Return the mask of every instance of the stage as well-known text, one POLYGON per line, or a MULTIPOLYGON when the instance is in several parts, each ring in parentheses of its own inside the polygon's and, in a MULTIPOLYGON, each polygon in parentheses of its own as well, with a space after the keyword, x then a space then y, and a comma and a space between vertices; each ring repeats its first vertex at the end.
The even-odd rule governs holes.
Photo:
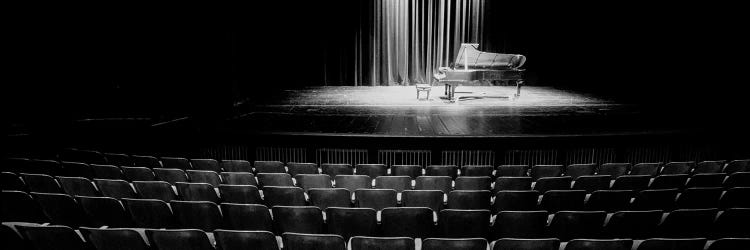
POLYGON ((417 100, 415 86, 342 87, 329 86, 284 90, 267 93, 259 93, 238 106, 238 114, 227 122, 229 129, 237 133, 296 135, 402 137, 529 137, 652 134, 679 132, 691 128, 683 123, 677 123, 667 115, 654 115, 642 106, 619 102, 590 94, 541 86, 523 86, 520 98, 514 99, 508 97, 515 93, 515 86, 461 87, 457 88, 457 96, 463 96, 460 101, 452 102, 444 99, 444 86, 433 86, 428 99, 417 100))

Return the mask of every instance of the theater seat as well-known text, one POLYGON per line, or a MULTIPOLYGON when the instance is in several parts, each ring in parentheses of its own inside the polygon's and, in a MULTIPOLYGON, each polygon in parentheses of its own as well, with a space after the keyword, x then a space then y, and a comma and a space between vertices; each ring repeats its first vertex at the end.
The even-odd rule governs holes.
POLYGON ((294 177, 297 181, 297 185, 307 191, 312 188, 333 188, 330 176, 323 174, 299 174, 294 177))
POLYGON ((188 182, 188 176, 183 170, 174 168, 156 168, 152 170, 158 180, 167 182, 174 186, 178 182, 188 182))
POLYGON ((706 237, 708 232, 712 226, 717 213, 717 209, 679 209, 671 212, 666 216, 657 229, 659 237, 676 238, 706 237))
POLYGON ((750 238, 750 216, 750 208, 732 208, 721 211, 712 225, 713 231, 712 236, 718 238, 750 238))
POLYGON ((495 194, 495 200, 492 211, 494 212, 505 211, 526 211, 537 210, 537 205, 539 194, 537 191, 530 190, 526 191, 500 191, 495 194))
POLYGON ((575 181, 578 177, 583 176, 590 175, 594 175, 596 171, 596 164, 592 163, 588 163, 590 164, 572 164, 567 166, 565 172, 565 176, 570 176, 575 181))
POLYGON ((446 209, 439 212, 438 222, 439 220, 437 236, 438 235, 443 238, 486 238, 489 236, 490 220, 491 215, 489 210, 466 210, 446 209))
POLYGON ((567 243, 564 249, 567 250, 595 250, 599 249, 616 250, 630 250, 633 244, 633 241, 628 239, 574 239, 567 243))
POLYGON ((241 172, 252 173, 253 171, 252 166, 249 161, 241 160, 222 160, 220 163, 220 167, 226 172, 241 172))
POLYGON ((528 175, 529 166, 527 165, 501 165, 496 168, 496 176, 501 177, 527 177, 528 175))
POLYGON ((206 183, 211 185, 214 187, 218 187, 221 183, 221 179, 218 173, 213 171, 201 170, 187 170, 186 172, 189 178, 191 183, 206 183))
POLYGON ((319 174, 317 164, 313 163, 303 163, 289 162, 287 165, 288 173, 293 177, 295 177, 300 174, 319 174))
POLYGON ((550 236, 557 238, 563 241, 579 238, 584 239, 595 239, 601 237, 606 216, 608 215, 603 211, 562 211, 554 214, 554 215, 548 227, 548 231, 550 236))
POLYGON ((447 250, 451 249, 470 250, 486 250, 488 246, 487 240, 483 238, 467 238, 457 239, 435 238, 427 238, 422 241, 422 250, 447 250))
POLYGON ((348 190, 341 188, 313 188, 308 190, 308 194, 311 205, 315 206, 323 210, 329 207, 351 207, 352 204, 351 199, 351 194, 348 190))
POLYGON ((93 178, 100 179, 110 179, 117 180, 115 179, 125 180, 127 179, 123 173, 120 167, 113 165, 106 165, 90 164, 94 174, 93 178))
POLYGON ((391 175, 394 176, 408 176, 412 179, 414 179, 422 175, 422 167, 419 165, 395 165, 391 166, 391 175))
POLYGON ((485 176, 462 176, 455 179, 455 185, 454 190, 491 190, 492 178, 485 176))
POLYGON ((252 246, 257 249, 272 250, 280 250, 274 234, 268 231, 248 231, 226 230, 219 229, 214 231, 214 236, 216 240, 216 245, 218 249, 243 249, 252 246))
POLYGON ((194 250, 215 250, 205 231, 194 229, 179 229, 153 230, 146 230, 146 235, 153 246, 160 250, 183 250, 187 249, 194 250))
POLYGON ((133 162, 130 157, 130 156, 126 154, 116 153, 104 153, 104 155, 106 159, 106 164, 117 166, 133 166, 133 162))
POLYGON ((133 181, 132 184, 140 197, 144 199, 157 199, 166 202, 178 199, 171 185, 169 183, 162 181, 133 181))
POLYGON ((687 188, 696 187, 721 187, 727 175, 723 173, 698 173, 692 176, 691 176, 686 185, 687 188))
POLYGON ((721 173, 722 170, 725 164, 725 161, 704 161, 697 163, 694 169, 693 173, 696 174, 717 173, 721 173))
POLYGON ((366 175, 374 179, 378 177, 379 176, 383 176, 387 175, 387 173, 388 167, 383 164, 358 164, 356 165, 356 169, 355 171, 356 175, 366 175))
POLYGON ((586 193, 591 193, 595 191, 602 190, 608 190, 610 186, 610 176, 594 175, 590 175, 588 176, 580 176, 574 181, 572 189, 577 190, 584 190, 588 192, 586 193))
POLYGON ((401 201, 402 207, 427 207, 431 209, 435 212, 439 212, 443 209, 444 205, 444 192, 437 190, 407 190, 402 193, 401 201))
POLYGON ((192 169, 192 167, 190 164, 189 160, 185 158, 175 157, 161 157, 160 160, 164 168, 172 168, 185 170, 192 169))
POLYGON ((750 199, 747 198, 750 197, 750 187, 734 187, 736 188, 731 188, 727 190, 720 199, 720 207, 724 209, 729 208, 750 208, 750 199))
POLYGON ((239 230, 252 230, 273 231, 273 221, 269 210, 266 206, 258 204, 244 204, 222 203, 220 207, 222 212, 222 217, 224 221, 223 227, 224 229, 239 230))
POLYGON ((541 209, 547 210, 552 213, 559 211, 567 210, 576 211, 584 210, 584 205, 586 194, 586 192, 582 190, 551 190, 553 191, 548 191, 543 195, 539 204, 541 209))
POLYGON ((224 184, 235 185, 248 185, 259 186, 253 174, 248 172, 223 172, 220 174, 224 184))
POLYGON ((211 231, 222 227, 222 217, 219 208, 215 203, 206 201, 171 201, 169 204, 172 209, 178 224, 182 228, 186 228, 199 229, 205 231, 211 231))
POLYGON ((392 189, 399 193, 403 192, 405 190, 411 190, 411 178, 407 176, 380 176, 375 179, 375 189, 392 189))
POLYGON ((430 165, 425 168, 426 175, 429 176, 448 176, 452 178, 452 179, 456 179, 458 174, 458 167, 454 165, 430 165))
POLYGON ((708 246, 707 250, 735 250, 750 249, 750 238, 727 238, 723 239, 718 239, 714 241, 708 246))
POLYGON ((267 186, 280 186, 293 187, 294 185, 291 175, 284 173, 258 173, 257 176, 259 188, 263 189, 267 186))
POLYGON ((223 184, 219 186, 219 190, 221 198, 223 202, 231 203, 248 204, 264 204, 259 191, 257 187, 252 185, 233 185, 223 184))
POLYGON ((597 175, 605 175, 610 176, 610 178, 614 180, 620 176, 628 174, 629 170, 630 170, 631 164, 629 163, 605 163, 600 166, 597 172, 597 175))
POLYGON ((66 226, 55 225, 43 226, 22 226, 20 225, 16 227, 19 231, 30 243, 36 250, 57 250, 61 249, 70 250, 88 250, 82 238, 75 232, 73 228, 66 226))
POLYGON ((539 193, 544 193, 551 190, 570 190, 572 181, 572 177, 566 176, 564 177, 544 177, 537 179, 537 180, 534 186, 534 190, 541 192, 539 193))
POLYGON ((647 210, 645 211, 619 211, 612 214, 607 223, 604 230, 604 236, 611 238, 623 238, 642 239, 652 237, 661 221, 663 214, 662 210, 647 210))
POLYGON ((272 210, 274 220, 274 226, 278 234, 285 233, 297 233, 316 234, 323 233, 324 227, 322 213, 320 208, 312 206, 274 206, 272 210))
POLYGON ((137 198, 135 191, 131 185, 127 182, 123 180, 96 179, 94 178, 94 182, 103 196, 117 198, 115 199, 130 198, 137 198))
POLYGON ((357 236, 351 238, 350 242, 350 246, 351 250, 365 250, 378 249, 401 250, 410 250, 415 249, 415 242, 413 238, 407 237, 369 237, 357 236))
POLYGON ((335 179, 337 175, 354 175, 354 168, 349 164, 321 164, 321 172, 330 176, 335 179))
POLYGON ((688 161, 684 162, 670 162, 665 164, 662 168, 659 174, 662 175, 689 174, 691 174, 695 165, 696 165, 695 162, 691 161, 688 161))
POLYGON ((67 194, 75 196, 101 196, 100 192, 96 188, 92 182, 88 179, 80 177, 61 177, 57 177, 60 184, 63 189, 67 194))
POLYGON ((511 238, 539 238, 544 237, 548 218, 548 213, 545 211, 501 211, 496 216, 492 230, 494 234, 492 239, 511 238))
POLYGON ((64 194, 38 193, 31 193, 32 197, 39 202, 44 212, 51 221, 52 224, 63 225, 75 228, 82 226, 93 226, 93 224, 78 203, 71 196, 64 194))
POLYGON ((28 191, 28 189, 22 179, 17 174, 9 172, 4 172, 0 173, 0 185, 2 189, 2 190, 6 190, 11 191, 9 190, 22 191, 28 191))
POLYGON ((91 243, 97 250, 117 250, 121 249, 144 250, 149 250, 150 248, 138 231, 132 229, 116 228, 92 228, 80 227, 81 234, 85 237, 86 241, 91 243))
POLYGON ((306 203, 304 195, 304 191, 302 188, 294 187, 267 186, 263 190, 265 204, 269 207, 278 206, 304 206, 306 203))
POLYGON ((473 209, 490 210, 491 201, 491 195, 490 191, 486 190, 457 190, 451 191, 448 195, 448 201, 447 206, 451 209, 473 209))
POLYGON ((563 173, 565 168, 563 165, 536 165, 531 168, 530 173, 531 178, 532 177, 533 181, 536 181, 541 178, 546 177, 557 177, 562 176, 563 173))
POLYGON ((348 239, 353 236, 376 236, 378 227, 377 224, 377 213, 374 209, 368 208, 348 208, 330 207, 324 211, 326 211, 327 219, 326 224, 328 233, 336 234, 348 239))
POLYGON ((585 210, 592 211, 601 211, 614 212, 629 209, 631 200, 634 195, 634 192, 630 190, 600 190, 592 192, 586 201, 585 206, 585 210))
POLYGON ((161 168, 162 166, 161 162, 155 157, 151 156, 137 155, 131 155, 130 159, 132 160, 133 164, 133 166, 138 167, 157 168, 161 168))
POLYGON ((214 188, 211 184, 203 183, 189 183, 179 182, 175 184, 178 192, 179 197, 184 201, 207 201, 215 203, 219 203, 219 197, 214 188))
POLYGON ((452 181, 453 181, 450 177, 446 176, 420 176, 416 178, 415 190, 438 190, 444 193, 449 193, 452 189, 452 181))
POLYGON ((286 173, 286 170, 283 163, 279 161, 254 161, 253 166, 256 174, 265 173, 286 173))
POLYGON ((284 250, 303 250, 320 249, 341 250, 345 250, 345 241, 341 236, 328 234, 312 234, 290 233, 284 233, 282 236, 284 246, 284 250))
POLYGON ((637 210, 662 210, 671 211, 675 206, 675 200, 678 193, 678 189, 657 189, 653 190, 644 190, 637 193, 631 204, 632 209, 637 210))
POLYGON ((737 172, 750 172, 750 159, 746 159, 744 160, 733 160, 728 163, 727 164, 724 168, 723 171, 724 173, 731 174, 737 172))
POLYGON ((688 188, 682 191, 682 192, 678 197, 676 202, 677 208, 686 209, 714 208, 718 208, 720 198, 723 192, 723 188, 716 187, 714 188, 688 188))
POLYGON ((51 221, 43 211, 39 203, 33 199, 31 195, 21 191, 9 191, 3 190, 1 198, 2 201, 0 205, 2 208, 0 215, 0 221, 7 222, 13 221, 18 222, 47 223, 51 221))
POLYGON ((693 238, 675 239, 656 238, 652 239, 647 239, 642 242, 638 245, 637 250, 658 250, 669 249, 692 250, 703 250, 705 245, 707 241, 705 238, 693 238))
POLYGON ((531 177, 497 177, 494 184, 493 193, 500 191, 509 190, 531 190, 531 186, 532 182, 531 177))
POLYGON ((374 209, 378 211, 382 210, 388 207, 397 207, 397 194, 395 190, 389 189, 357 189, 355 192, 355 202, 357 207, 366 208, 370 208, 374 209))
POLYGON ((361 175, 344 175, 340 174, 335 177, 335 188, 344 188, 348 190, 353 193, 358 189, 368 189, 372 188, 372 180, 369 176, 361 175))
POLYGON ((92 222, 92 225, 99 227, 106 226, 113 228, 133 227, 134 224, 129 214, 125 210, 124 206, 116 199, 109 197, 94 197, 78 196, 77 199, 80 205, 92 222))
POLYGON ((62 162, 62 171, 61 175, 68 177, 82 177, 88 179, 92 179, 94 176, 94 172, 91 166, 88 164, 80 162, 62 162))
POLYGON ((133 220, 137 228, 175 228, 177 225, 175 217, 167 203, 161 200, 151 199, 123 199, 122 201, 133 220))
POLYGON ((136 181, 155 181, 156 177, 152 170, 148 168, 144 167, 121 167, 125 180, 133 182, 136 181))
POLYGON ((505 238, 507 239, 500 239, 492 242, 490 248, 493 250, 503 250, 507 249, 522 250, 559 250, 560 244, 560 240, 552 238, 523 239, 505 238))
POLYGON ((424 238, 431 237, 433 234, 433 211, 428 208, 398 207, 390 207, 382 210, 381 215, 382 220, 381 225, 383 236, 390 237, 401 237, 424 238))
POLYGON ((658 172, 660 163, 640 163, 633 165, 630 171, 630 175, 646 175, 651 176, 653 177, 658 175, 659 171, 658 172))
POLYGON ((461 167, 461 176, 484 176, 492 178, 493 177, 493 173, 494 167, 490 165, 465 165, 461 167))
POLYGON ((191 159, 190 162, 193 169, 197 170, 212 171, 218 173, 222 172, 222 170, 217 160, 211 159, 191 159))
POLYGON ((29 192, 50 193, 64 193, 59 183, 52 176, 41 174, 30 174, 20 173, 21 177, 28 188, 29 192))

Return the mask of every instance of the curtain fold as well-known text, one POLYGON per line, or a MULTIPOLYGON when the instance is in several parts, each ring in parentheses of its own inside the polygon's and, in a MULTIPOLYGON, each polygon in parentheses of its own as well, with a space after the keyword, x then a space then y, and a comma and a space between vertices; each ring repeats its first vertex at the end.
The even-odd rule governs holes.
POLYGON ((461 43, 478 43, 482 38, 484 7, 484 0, 368 0, 363 9, 355 39, 353 77, 354 85, 411 85, 419 83, 432 83, 433 73, 439 66, 448 66, 454 58, 461 43))

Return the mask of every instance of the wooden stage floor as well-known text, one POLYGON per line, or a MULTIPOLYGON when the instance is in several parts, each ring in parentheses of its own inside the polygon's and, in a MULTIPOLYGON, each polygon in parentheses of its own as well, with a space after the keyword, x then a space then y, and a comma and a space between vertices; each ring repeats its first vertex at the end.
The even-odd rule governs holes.
POLYGON ((527 86, 522 89, 521 97, 514 100, 502 97, 511 95, 516 91, 514 86, 462 87, 457 88, 457 95, 478 97, 452 103, 444 99, 444 88, 440 86, 433 87, 429 100, 416 100, 416 89, 412 86, 390 86, 386 87, 315 87, 266 93, 250 99, 240 106, 238 115, 227 122, 228 128, 238 133, 264 134, 348 136, 462 137, 508 137, 609 135, 655 133, 669 133, 686 129, 667 117, 657 114, 651 114, 638 105, 625 104, 590 95, 548 87, 527 86))

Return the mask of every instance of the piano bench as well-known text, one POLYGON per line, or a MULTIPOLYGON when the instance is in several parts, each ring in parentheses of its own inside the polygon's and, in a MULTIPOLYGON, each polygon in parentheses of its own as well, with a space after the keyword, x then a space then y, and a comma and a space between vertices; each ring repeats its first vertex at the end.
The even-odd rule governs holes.
POLYGON ((426 100, 429 100, 429 96, 431 89, 432 86, 429 84, 416 84, 417 95, 417 99, 420 100, 420 92, 426 92, 426 100))

